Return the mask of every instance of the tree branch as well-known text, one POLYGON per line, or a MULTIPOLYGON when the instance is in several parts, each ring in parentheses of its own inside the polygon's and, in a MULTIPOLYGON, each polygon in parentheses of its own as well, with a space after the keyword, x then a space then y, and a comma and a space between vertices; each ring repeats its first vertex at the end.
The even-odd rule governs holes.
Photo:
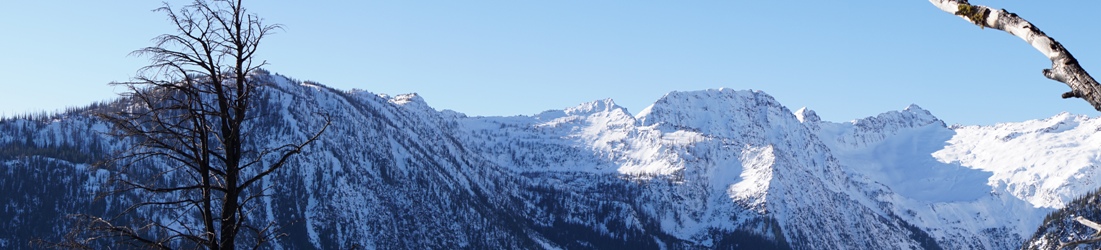
POLYGON ((1101 242, 1101 224, 1091 221, 1081 216, 1078 216, 1074 219, 1081 224, 1094 229, 1096 232, 1087 238, 1069 242, 1060 242, 1058 249, 1061 249, 1069 247, 1073 248, 1074 247, 1081 244, 1088 244, 1092 243, 1101 242))
POLYGON ((1066 84, 1071 90, 1063 94, 1061 98, 1082 98, 1097 110, 1101 112, 1101 85, 1082 68, 1077 61, 1064 46, 1052 38, 1048 36, 1034 25, 1015 14, 1002 9, 995 9, 985 6, 969 4, 967 0, 929 0, 932 4, 944 11, 960 17, 983 28, 987 27, 1007 32, 1024 40, 1052 61, 1051 69, 1044 69, 1042 72, 1045 77, 1066 84))
POLYGON ((332 123, 332 118, 327 115, 323 115, 325 122, 321 129, 310 138, 303 142, 297 145, 292 149, 283 153, 276 162, 272 163, 267 169, 245 181, 243 183, 240 187, 248 187, 254 182, 259 180, 273 172, 284 165, 289 158, 301 152, 303 148, 317 140, 332 123))

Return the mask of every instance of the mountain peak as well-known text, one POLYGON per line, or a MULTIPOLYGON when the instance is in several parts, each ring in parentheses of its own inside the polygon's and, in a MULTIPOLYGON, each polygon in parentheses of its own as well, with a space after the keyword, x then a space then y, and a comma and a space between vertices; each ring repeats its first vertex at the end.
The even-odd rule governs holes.
POLYGON ((716 89, 712 89, 693 91, 673 91, 668 93, 651 105, 640 112, 637 117, 645 117, 657 110, 686 109, 695 109, 703 111, 710 111, 714 108, 726 106, 738 106, 747 105, 747 101, 758 102, 759 96, 761 101, 768 103, 773 103, 779 105, 770 95, 758 90, 742 90, 740 91, 727 88, 720 88, 716 89))
POLYGON ((910 104, 907 107, 900 111, 891 111, 883 113, 873 117, 869 117, 852 121, 854 125, 860 126, 864 125, 876 127, 881 126, 872 124, 893 124, 898 127, 917 127, 938 122, 943 125, 943 121, 933 115, 930 111, 926 110, 915 104, 910 104))
POLYGON ((931 112, 921 107, 916 104, 910 104, 901 111, 904 112, 908 112, 912 114, 916 117, 920 117, 921 119, 930 120, 940 120, 934 116, 931 112))
POLYGON ((877 115, 851 121, 851 130, 836 135, 836 139, 839 147, 862 147, 878 143, 887 138, 895 135, 905 130, 920 128, 932 125, 947 128, 944 122, 932 115, 932 113, 919 107, 919 106, 911 104, 902 110, 885 112, 877 115))
POLYGON ((389 102, 400 105, 405 105, 411 103, 426 104, 423 98, 416 93, 409 93, 407 94, 402 94, 394 96, 389 98, 389 102))
POLYGON ((816 113, 816 112, 805 107, 795 110, 794 114, 799 121, 803 123, 816 123, 821 121, 820 117, 816 113))
POLYGON ((645 109, 636 116, 641 126, 658 125, 664 130, 687 130, 705 133, 729 134, 731 128, 760 126, 764 124, 787 123, 798 123, 792 112, 778 102, 771 96, 762 91, 754 90, 742 90, 738 91, 725 88, 683 92, 670 92, 649 107, 645 109))
POLYGON ((412 111, 427 112, 429 113, 420 113, 423 114, 433 114, 435 111, 435 109, 428 105, 426 101, 417 93, 410 93, 406 94, 402 94, 390 97, 383 95, 378 95, 388 101, 388 102, 407 109, 412 111))
POLYGON ((617 110, 621 110, 625 113, 627 113, 625 108, 618 105, 612 99, 608 98, 608 99, 599 100, 587 102, 580 104, 576 106, 567 108, 563 111, 568 115, 580 115, 597 113, 602 112, 607 112, 617 110))

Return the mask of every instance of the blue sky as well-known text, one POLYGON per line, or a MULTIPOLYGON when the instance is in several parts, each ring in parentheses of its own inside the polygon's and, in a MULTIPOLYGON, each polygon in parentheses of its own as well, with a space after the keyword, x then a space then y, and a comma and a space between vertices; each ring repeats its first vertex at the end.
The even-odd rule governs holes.
MULTIPOLYGON (((528 115, 608 97, 635 113, 668 92, 724 87, 763 90, 794 110, 806 105, 828 121, 846 121, 918 104, 950 124, 989 124, 1045 118, 1064 111, 1097 116, 1085 101, 1059 99, 1067 86, 1044 78, 1039 72, 1051 63, 1022 40, 1000 31, 978 28, 939 10, 925 0, 768 1, 355 1, 246 1, 246 6, 270 22, 284 24, 287 28, 263 42, 259 57, 269 62, 268 70, 303 80, 312 80, 339 89, 359 88, 378 93, 396 94, 418 92, 436 109, 451 109, 471 115, 528 115)), ((149 38, 172 31, 162 14, 148 11, 160 6, 156 1, 120 0, 110 1, 9 1, 0 8, 0 31, 6 33, 0 41, 0 114, 7 115, 77 106, 115 97, 121 89, 106 85, 110 82, 128 80, 147 60, 127 53, 151 44, 149 38)), ((987 1, 971 1, 1015 11, 1061 42, 1091 71, 1101 66, 1101 14, 1101 1, 1063 1, 1056 5, 1041 1, 987 1)))

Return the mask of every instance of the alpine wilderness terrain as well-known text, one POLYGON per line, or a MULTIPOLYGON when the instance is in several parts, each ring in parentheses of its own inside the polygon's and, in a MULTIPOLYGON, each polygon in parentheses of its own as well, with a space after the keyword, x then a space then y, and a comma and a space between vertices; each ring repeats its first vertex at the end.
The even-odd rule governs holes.
MULTIPOLYGON (((811 109, 790 110, 763 92, 720 89, 669 93, 635 115, 607 99, 529 116, 473 117, 449 110, 437 111, 416 94, 390 96, 359 90, 344 91, 259 70, 249 76, 262 82, 253 119, 247 122, 260 144, 276 145, 303 140, 326 122, 314 114, 327 113, 332 122, 326 133, 275 173, 263 179, 263 196, 245 216, 251 221, 274 225, 286 235, 272 243, 275 249, 448 249, 978 249, 1055 248, 1061 242, 1086 236, 1093 232, 1072 220, 1077 216, 1101 220, 1097 199, 1077 199, 1101 187, 1101 119, 1063 113, 1047 119, 983 126, 950 126, 916 105, 849 122, 823 122, 811 109)), ((113 215, 135 200, 125 195, 98 196, 111 172, 95 165, 127 144, 106 135, 109 127, 92 114, 133 104, 124 98, 58 113, 3 118, 0 125, 0 248, 36 247, 63 240, 75 225, 72 214, 113 215)), ((189 220, 178 216, 145 211, 166 221, 189 220)))

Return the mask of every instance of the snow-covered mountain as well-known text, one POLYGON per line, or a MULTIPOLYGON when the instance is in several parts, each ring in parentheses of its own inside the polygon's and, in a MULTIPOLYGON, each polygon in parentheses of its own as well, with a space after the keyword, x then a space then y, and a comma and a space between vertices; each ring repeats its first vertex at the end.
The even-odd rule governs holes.
MULTIPOLYGON (((501 117, 471 117, 451 110, 438 111, 416 94, 387 96, 357 90, 343 91, 261 72, 266 83, 254 123, 256 142, 268 144, 301 140, 321 123, 318 112, 333 116, 333 125, 305 153, 263 183, 273 187, 248 218, 266 223, 273 220, 290 236, 275 242, 279 248, 401 248, 654 249, 665 248, 750 249, 1018 249, 1037 229, 1047 214, 1100 187, 1098 171, 1101 119, 1061 114, 1049 119, 984 126, 949 126, 916 105, 849 122, 823 122, 811 109, 790 110, 763 92, 722 89, 669 93, 635 116, 609 99, 529 116, 501 117)), ((6 118, 0 124, 0 198, 5 201, 0 223, 0 247, 18 247, 33 239, 58 240, 71 224, 67 213, 111 214, 134 197, 93 199, 108 171, 89 166, 122 143, 98 133, 109 129, 89 115, 111 104, 99 104, 55 115, 6 118)))

